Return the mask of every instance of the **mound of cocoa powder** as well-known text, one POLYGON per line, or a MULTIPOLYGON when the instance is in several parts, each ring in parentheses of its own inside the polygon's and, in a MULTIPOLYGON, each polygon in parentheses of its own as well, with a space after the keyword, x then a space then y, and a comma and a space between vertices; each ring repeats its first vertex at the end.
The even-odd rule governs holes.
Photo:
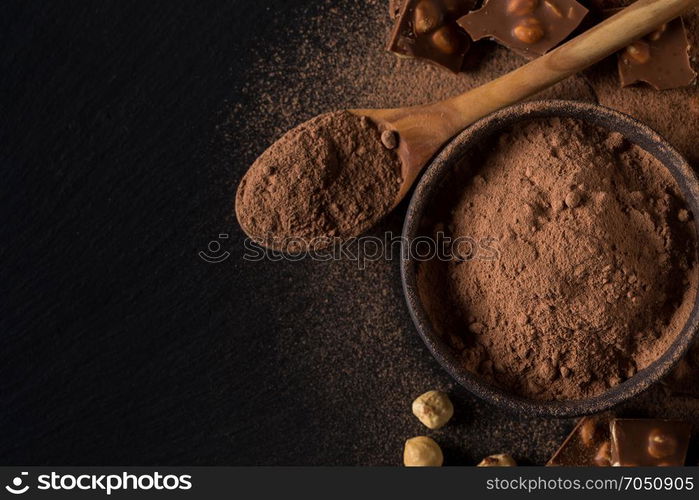
POLYGON ((285 251, 297 251, 322 248, 335 239, 344 239, 358 235, 373 225, 393 207, 400 185, 400 161, 395 150, 395 144, 386 141, 390 148, 384 145, 378 127, 366 117, 360 117, 346 111, 340 111, 321 115, 298 126, 281 137, 256 160, 240 183, 236 199, 236 213, 241 226, 250 237, 264 246, 285 251))
POLYGON ((691 219, 675 180, 658 160, 617 133, 610 133, 570 119, 549 119, 526 122, 476 149, 448 181, 433 212, 432 231, 445 231, 451 238, 467 238, 497 252, 473 252, 464 258, 463 251, 449 261, 432 260, 420 265, 418 276, 420 292, 433 324, 461 354, 464 366, 492 383, 523 396, 540 399, 564 399, 594 396, 624 381, 656 360, 677 336, 688 317, 697 290, 696 237, 691 219))

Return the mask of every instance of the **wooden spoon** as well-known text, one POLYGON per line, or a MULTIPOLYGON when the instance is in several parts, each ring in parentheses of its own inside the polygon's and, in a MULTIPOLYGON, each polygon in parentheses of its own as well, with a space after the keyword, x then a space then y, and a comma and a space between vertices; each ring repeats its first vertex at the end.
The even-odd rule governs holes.
POLYGON ((354 114, 368 117, 377 123, 381 130, 391 130, 399 133, 400 141, 398 151, 402 164, 402 183, 394 205, 399 203, 409 191, 421 171, 444 143, 477 120, 499 109, 518 102, 547 88, 616 52, 694 7, 699 6, 699 0, 638 0, 634 4, 549 53, 495 80, 461 95, 436 103, 420 106, 390 109, 363 109, 349 110, 354 114))

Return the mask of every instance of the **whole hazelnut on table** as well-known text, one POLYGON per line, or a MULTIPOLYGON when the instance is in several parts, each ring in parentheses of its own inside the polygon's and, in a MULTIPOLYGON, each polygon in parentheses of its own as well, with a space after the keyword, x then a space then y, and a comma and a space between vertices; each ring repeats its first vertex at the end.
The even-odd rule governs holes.
POLYGON ((438 467, 443 465, 443 454, 438 444, 432 439, 426 436, 417 436, 406 441, 404 449, 404 454, 403 458, 405 466, 412 467, 438 467))
POLYGON ((412 412, 425 426, 431 429, 438 429, 444 426, 450 420, 454 413, 454 408, 447 394, 443 392, 432 390, 421 395, 412 402, 412 412))
POLYGON ((480 467, 510 467, 517 466, 516 461, 508 454, 496 454, 484 458, 477 466, 480 467))

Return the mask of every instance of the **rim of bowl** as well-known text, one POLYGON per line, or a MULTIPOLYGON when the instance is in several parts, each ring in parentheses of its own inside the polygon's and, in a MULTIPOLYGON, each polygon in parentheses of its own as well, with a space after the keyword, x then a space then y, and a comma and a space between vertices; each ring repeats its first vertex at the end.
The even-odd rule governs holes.
MULTIPOLYGON (((419 233, 422 215, 439 186, 440 182, 475 144, 519 122, 540 118, 562 117, 575 119, 620 133, 629 141, 638 145, 658 159, 670 172, 677 183, 692 214, 699 215, 699 182, 696 175, 682 155, 654 130, 631 116, 596 104, 561 100, 541 100, 528 102, 508 107, 487 116, 466 129, 450 141, 431 162, 419 180, 408 207, 402 234, 402 245, 409 244, 419 233)), ((629 400, 644 391, 664 377, 686 352, 694 339, 699 325, 699 293, 695 296, 693 308, 685 325, 668 349, 653 363, 622 383, 592 397, 580 399, 556 400, 536 400, 510 393, 487 382, 460 366, 455 353, 434 331, 420 300, 417 285, 417 263, 411 257, 411 253, 404 248, 401 254, 401 276, 405 298, 415 327, 430 351, 444 369, 461 385, 478 397, 498 407, 517 413, 553 417, 572 417, 601 412, 629 400)), ((692 220, 699 236, 699 220, 696 216, 692 220)))

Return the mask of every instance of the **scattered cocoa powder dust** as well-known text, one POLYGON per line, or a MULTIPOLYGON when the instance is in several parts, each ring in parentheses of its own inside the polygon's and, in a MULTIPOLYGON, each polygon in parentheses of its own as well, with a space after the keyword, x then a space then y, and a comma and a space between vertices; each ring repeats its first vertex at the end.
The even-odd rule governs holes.
MULTIPOLYGON (((397 256, 393 261, 376 261, 360 273, 355 263, 346 259, 286 266, 277 293, 292 297, 273 306, 272 315, 282 318, 283 332, 278 336, 280 365, 287 367, 292 378, 298 369, 310 375, 306 393, 309 406, 328 400, 327 407, 347 412, 346 394, 376 396, 370 403, 373 418, 340 419, 337 426, 357 423, 350 435, 360 437, 367 446, 354 447, 349 461, 360 464, 400 464, 393 444, 404 440, 408 427, 400 412, 406 400, 428 387, 445 386, 456 392, 462 419, 440 438, 450 463, 473 464, 495 449, 502 450, 543 465, 570 430, 571 421, 524 417, 512 418, 462 391, 420 347, 400 294, 397 256), (308 308, 289 309, 295 298, 309 304, 308 308), (307 360, 297 369, 289 360, 307 360), (361 332, 360 337, 337 332, 361 332), (326 390, 325 399, 313 393, 326 390), (484 434, 492 439, 476 439, 484 434)), ((249 71, 236 77, 230 101, 221 109, 215 152, 220 168, 214 180, 226 179, 217 196, 222 204, 228 204, 248 166, 277 138, 299 123, 321 113, 341 109, 414 105, 448 97, 489 81, 527 62, 506 49, 486 42, 472 54, 471 68, 455 76, 419 61, 399 59, 384 50, 391 24, 387 0, 320 0, 311 7, 299 3, 294 21, 269 19, 278 35, 276 42, 263 38, 251 49, 249 71)), ((586 75, 574 76, 537 97, 597 101, 597 92, 604 96, 604 104, 648 120, 646 107, 653 107, 652 125, 689 158, 699 137, 699 128, 691 126, 695 111, 669 97, 677 92, 640 89, 638 101, 618 85, 615 61, 611 63, 612 78, 590 84, 586 75), (672 117, 666 127, 663 117, 672 117)), ((679 418, 697 422, 699 399, 671 397, 659 385, 624 406, 621 414, 631 417, 679 418)), ((378 237, 385 231, 401 232, 401 209, 388 216, 373 232, 378 237)), ((594 0, 601 8, 615 7, 624 0, 594 0)), ((687 381, 695 387, 699 361, 687 381)), ((334 439, 348 432, 344 429, 326 434, 334 439)), ((696 66, 699 46, 695 43, 691 59, 696 66)), ((684 20, 699 18, 699 8, 684 20)), ((590 8, 593 0, 583 0, 583 4, 590 8)))
MULTIPOLYGON (((320 0, 310 12, 303 12, 304 23, 279 23, 280 39, 294 40, 294 44, 277 44, 263 43, 251 53, 252 60, 247 75, 241 75, 241 83, 232 102, 223 112, 220 131, 236 158, 251 164, 264 149, 288 130, 318 114, 344 109, 401 107, 428 103, 448 98, 481 85, 526 63, 525 59, 494 43, 484 42, 471 53, 467 69, 457 75, 418 60, 399 58, 385 49, 392 23, 389 17, 387 0, 346 0, 340 4, 335 0, 320 0)), ((582 100, 596 102, 595 94, 583 76, 574 76, 539 94, 536 98, 552 98, 582 100)), ((231 185, 236 187, 240 178, 237 171, 230 176, 231 185)), ((300 4, 299 9, 310 10, 300 4)))
POLYGON ((656 360, 676 337, 689 316, 697 288, 696 237, 676 182, 656 158, 620 137, 571 119, 548 119, 517 126, 467 159, 462 167, 468 178, 447 184, 460 186, 459 190, 446 198, 452 209, 436 229, 446 228, 452 238, 468 238, 497 249, 497 258, 489 258, 487 253, 463 262, 434 260, 420 267, 419 282, 432 322, 461 350, 464 366, 495 384, 527 397, 542 399, 567 399, 594 396, 630 377, 656 360))
POLYGON ((393 207, 399 189, 401 164, 396 152, 384 146, 377 126, 366 117, 360 117, 345 110, 318 116, 289 131, 258 158, 240 183, 236 199, 236 214, 241 225, 249 236, 259 243, 271 248, 293 251, 326 246, 334 239, 346 239, 360 234, 373 225, 393 207))

